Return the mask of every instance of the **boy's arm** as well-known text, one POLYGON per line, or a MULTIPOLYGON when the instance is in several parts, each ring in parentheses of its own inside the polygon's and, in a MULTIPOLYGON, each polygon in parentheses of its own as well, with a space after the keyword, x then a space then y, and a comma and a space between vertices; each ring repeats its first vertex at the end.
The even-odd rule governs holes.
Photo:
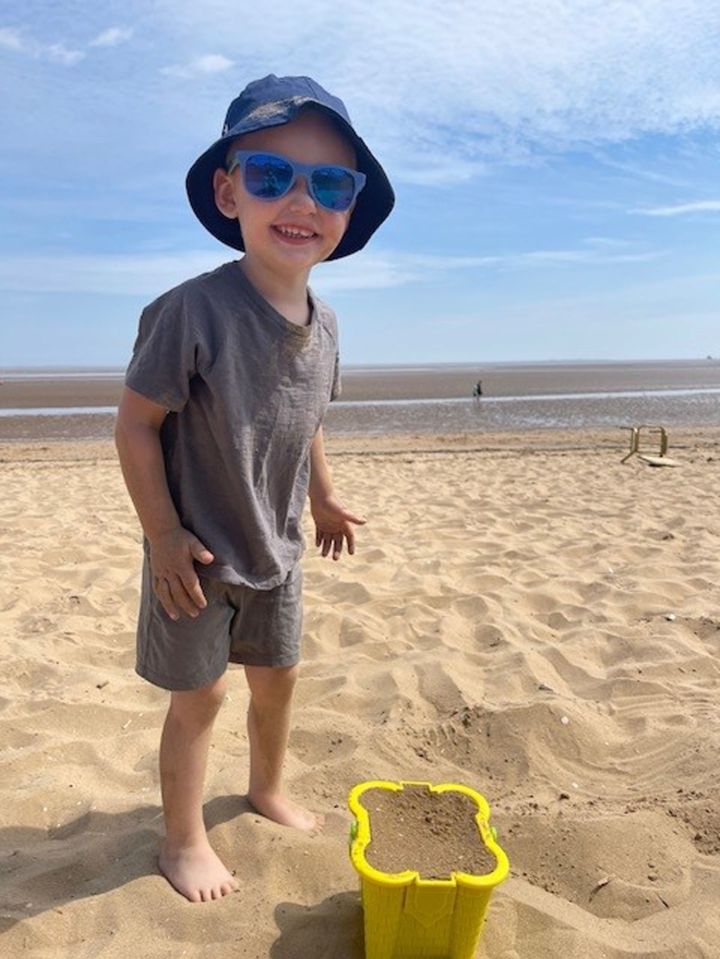
POLYGON ((316 529, 316 546, 322 547, 322 557, 327 556, 332 548, 333 560, 339 560, 342 551, 343 539, 347 541, 348 553, 353 555, 355 547, 355 541, 353 524, 364 525, 366 521, 346 509, 335 495, 330 472, 325 455, 323 431, 321 426, 313 441, 310 451, 310 479, 309 494, 312 514, 316 529))
POLYGON ((192 533, 182 527, 168 488, 159 431, 167 412, 164 408, 125 386, 119 407, 115 431, 115 439, 124 479, 150 547, 150 562, 153 575, 153 586, 167 614, 173 619, 178 619, 178 607, 193 618, 207 605, 192 560, 208 564, 215 558, 192 533))

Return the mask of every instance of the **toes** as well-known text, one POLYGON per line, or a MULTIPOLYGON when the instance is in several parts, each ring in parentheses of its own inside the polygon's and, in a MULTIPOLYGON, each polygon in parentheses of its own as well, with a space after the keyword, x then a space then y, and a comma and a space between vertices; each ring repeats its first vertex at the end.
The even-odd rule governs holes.
POLYGON ((233 891, 237 888, 237 884, 234 885, 230 882, 225 882, 218 886, 195 890, 186 897, 192 902, 207 902, 223 898, 227 894, 233 891))

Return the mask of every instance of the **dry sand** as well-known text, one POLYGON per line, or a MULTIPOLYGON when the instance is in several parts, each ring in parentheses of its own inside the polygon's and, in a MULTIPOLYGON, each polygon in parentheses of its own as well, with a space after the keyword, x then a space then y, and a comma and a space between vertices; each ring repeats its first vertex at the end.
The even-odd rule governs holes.
POLYGON ((0 448, 0 619, 3 678, 0 688, 2 885, 2 955, 41 958, 71 957, 361 959, 362 935, 357 879, 348 861, 346 795, 352 784, 371 778, 466 782, 488 796, 513 876, 494 896, 478 955, 487 959, 716 959, 720 954, 720 809, 718 801, 720 637, 720 433, 704 431, 680 437, 671 450, 680 468, 655 470, 636 461, 621 467, 617 434, 586 438, 552 435, 407 441, 331 443, 331 465, 344 499, 369 517, 355 557, 335 563, 307 554, 305 655, 287 764, 287 787, 296 798, 329 814, 326 831, 320 836, 299 835, 256 816, 243 798, 247 765, 246 690, 241 670, 232 671, 230 696, 218 719, 208 778, 206 816, 212 842, 240 880, 240 891, 219 902, 193 905, 181 899, 157 873, 154 857, 161 824, 155 754, 167 696, 132 673, 141 535, 109 444, 6 444, 0 448))

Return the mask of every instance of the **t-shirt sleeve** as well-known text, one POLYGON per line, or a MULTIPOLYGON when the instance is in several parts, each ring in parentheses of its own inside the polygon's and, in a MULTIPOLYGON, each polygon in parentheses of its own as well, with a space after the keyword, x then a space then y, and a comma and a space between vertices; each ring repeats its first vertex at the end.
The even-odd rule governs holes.
POLYGON ((139 328, 130 363, 126 372, 125 385, 156 403, 173 412, 181 411, 189 398, 190 382, 197 371, 198 341, 189 319, 183 297, 173 293, 167 294, 145 308, 140 317, 139 328))
POLYGON ((332 401, 338 398, 341 394, 341 379, 340 370, 339 353, 336 353, 335 359, 333 379, 330 396, 330 400, 332 401))

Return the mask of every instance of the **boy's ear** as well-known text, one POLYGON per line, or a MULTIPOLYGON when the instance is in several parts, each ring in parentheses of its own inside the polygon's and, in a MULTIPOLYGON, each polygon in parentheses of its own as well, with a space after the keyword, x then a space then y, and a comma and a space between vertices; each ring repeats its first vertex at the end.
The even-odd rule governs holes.
POLYGON ((229 219, 236 219, 238 214, 233 183, 227 174, 223 169, 219 168, 215 170, 213 177, 213 186, 215 202, 220 212, 229 219))

